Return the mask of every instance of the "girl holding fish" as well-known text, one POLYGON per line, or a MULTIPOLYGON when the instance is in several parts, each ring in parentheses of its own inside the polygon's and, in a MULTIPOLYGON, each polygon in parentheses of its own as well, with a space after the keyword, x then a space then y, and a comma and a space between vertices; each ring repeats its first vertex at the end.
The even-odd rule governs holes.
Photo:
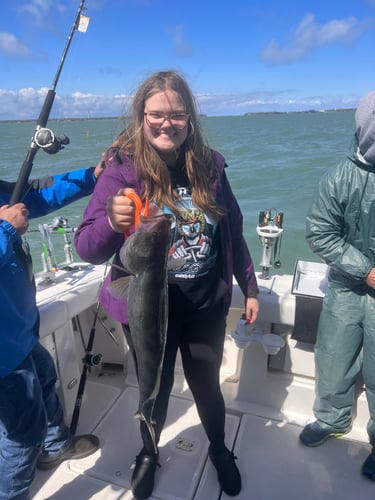
POLYGON ((243 235, 242 214, 227 178, 225 159, 206 144, 201 131, 194 97, 186 81, 176 71, 166 71, 153 74, 141 84, 133 100, 132 122, 107 150, 107 167, 98 182, 75 237, 76 249, 81 258, 95 264, 103 263, 114 256, 112 268, 101 291, 100 300, 114 318, 122 323, 126 337, 135 359, 138 376, 148 367, 142 365, 143 353, 137 352, 142 346, 136 348, 129 321, 127 298, 112 293, 110 284, 129 274, 120 251, 128 234, 134 230, 135 207, 129 193, 135 193, 172 217, 170 226, 169 259, 174 265, 168 267, 167 282, 168 312, 165 344, 160 375, 156 382, 157 392, 152 404, 151 433, 149 423, 141 418, 140 429, 144 447, 137 456, 132 478, 132 490, 135 498, 148 498, 152 494, 158 458, 157 445, 166 419, 169 397, 173 386, 176 355, 180 351, 186 380, 193 395, 201 421, 210 443, 209 456, 216 469, 221 487, 229 497, 237 495, 241 489, 241 477, 235 461, 236 457, 225 445, 225 406, 220 387, 219 375, 225 338, 226 319, 231 301, 233 274, 245 296, 245 317, 249 323, 255 322, 259 310, 257 284, 252 260, 243 235))

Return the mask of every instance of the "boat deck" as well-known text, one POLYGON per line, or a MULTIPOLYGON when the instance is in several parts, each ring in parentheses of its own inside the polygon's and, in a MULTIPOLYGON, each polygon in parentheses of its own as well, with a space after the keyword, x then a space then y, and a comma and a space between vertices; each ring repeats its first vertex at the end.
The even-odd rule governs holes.
MULTIPOLYGON (((292 334, 295 323, 296 301, 292 293, 292 276, 279 276, 267 281, 259 280, 261 309, 256 332, 277 334, 285 340, 285 347, 272 356, 259 341, 251 341, 247 349, 239 349, 232 337, 243 309, 243 298, 238 286, 234 287, 232 306, 229 314, 221 373, 221 385, 227 408, 226 445, 233 448, 243 480, 242 492, 236 497, 240 500, 354 500, 373 500, 375 493, 375 484, 360 474, 361 465, 370 452, 366 430, 368 410, 362 382, 358 382, 355 414, 351 433, 339 439, 331 439, 322 446, 308 449, 299 442, 298 436, 303 426, 311 419, 314 399, 314 366, 313 345, 295 340, 292 334)), ((139 424, 134 417, 138 404, 138 390, 134 367, 121 327, 105 310, 100 310, 95 339, 95 350, 103 354, 103 365, 92 369, 85 388, 77 434, 92 432, 100 438, 100 450, 86 459, 63 462, 55 471, 38 471, 31 487, 31 500, 90 500, 108 500, 131 499, 130 481, 135 457, 141 448, 139 424)), ((59 272, 54 283, 39 287, 38 300, 41 316, 41 339, 54 357, 58 368, 60 394, 68 424, 71 419, 87 341, 95 313, 97 296, 104 270, 99 266, 79 266, 71 272, 59 272)), ((175 382, 170 401, 168 417, 160 442, 160 467, 156 473, 153 500, 224 500, 228 497, 220 491, 215 471, 207 455, 208 443, 183 374, 181 360, 177 357, 175 382)))
MULTIPOLYGON (((365 500, 373 499, 375 484, 360 475, 360 467, 370 451, 370 445, 351 439, 349 435, 340 439, 330 439, 323 447, 307 448, 299 443, 300 426, 251 413, 237 414, 228 412, 226 426, 227 446, 233 445, 243 480, 243 491, 235 498, 242 499, 271 500, 275 498, 294 500, 326 500, 330 499, 351 500, 358 498, 365 500)), ((90 380, 87 385, 78 432, 93 432, 100 438, 101 446, 95 454, 87 458, 63 463, 54 471, 38 471, 32 486, 32 500, 38 500, 71 498, 75 500, 98 499, 113 500, 133 498, 130 488, 130 481, 134 459, 141 447, 137 421, 133 417, 137 407, 138 392, 136 387, 128 387, 122 390, 114 385, 90 380), (92 422, 92 415, 100 413, 104 415, 99 422, 92 422), (95 398, 90 399, 90 395, 95 393, 95 398)), ((207 457, 208 442, 191 399, 172 395, 170 403, 168 418, 160 443, 160 467, 156 473, 155 487, 152 499, 167 500, 209 500, 230 498, 220 492, 214 468, 207 457)))

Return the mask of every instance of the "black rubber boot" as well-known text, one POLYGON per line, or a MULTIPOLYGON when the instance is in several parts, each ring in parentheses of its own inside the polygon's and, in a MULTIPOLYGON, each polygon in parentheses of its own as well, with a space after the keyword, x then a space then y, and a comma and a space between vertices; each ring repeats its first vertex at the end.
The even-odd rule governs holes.
POLYGON ((138 499, 146 499, 151 496, 154 486, 154 479, 156 468, 158 465, 159 454, 150 454, 142 450, 136 458, 135 467, 132 476, 131 483, 131 487, 134 497, 138 499))
POLYGON ((213 452, 211 448, 209 448, 209 456, 213 464, 216 469, 219 483, 223 491, 229 496, 235 496, 240 493, 242 485, 241 477, 238 469, 235 463, 236 456, 226 448, 219 452, 213 452))

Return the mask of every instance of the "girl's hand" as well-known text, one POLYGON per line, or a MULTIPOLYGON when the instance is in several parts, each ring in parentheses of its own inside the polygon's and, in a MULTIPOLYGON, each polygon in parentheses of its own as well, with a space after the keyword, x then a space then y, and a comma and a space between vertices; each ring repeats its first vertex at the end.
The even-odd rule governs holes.
POLYGON ((245 310, 246 308, 245 317, 247 323, 251 324, 255 322, 258 316, 259 310, 259 302, 257 298, 256 298, 250 297, 252 298, 247 298, 245 302, 245 310))
POLYGON ((126 195, 135 190, 128 188, 123 188, 114 196, 109 197, 107 200, 107 213, 109 222, 113 230, 119 233, 123 233, 134 225, 135 217, 135 207, 132 201, 126 195))

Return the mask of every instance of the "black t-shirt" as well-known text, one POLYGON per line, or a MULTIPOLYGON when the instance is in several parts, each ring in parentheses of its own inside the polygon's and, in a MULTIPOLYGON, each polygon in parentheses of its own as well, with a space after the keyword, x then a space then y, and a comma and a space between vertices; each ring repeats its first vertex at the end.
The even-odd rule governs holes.
POLYGON ((183 166, 178 165, 171 169, 172 184, 179 196, 179 204, 180 212, 174 216, 174 222, 172 223, 170 257, 184 260, 183 264, 174 269, 170 269, 168 275, 170 304, 176 306, 189 304, 196 309, 207 308, 218 302, 225 294, 226 286, 221 277, 220 237, 217 221, 203 213, 200 209, 193 205, 191 195, 191 189, 183 166))

